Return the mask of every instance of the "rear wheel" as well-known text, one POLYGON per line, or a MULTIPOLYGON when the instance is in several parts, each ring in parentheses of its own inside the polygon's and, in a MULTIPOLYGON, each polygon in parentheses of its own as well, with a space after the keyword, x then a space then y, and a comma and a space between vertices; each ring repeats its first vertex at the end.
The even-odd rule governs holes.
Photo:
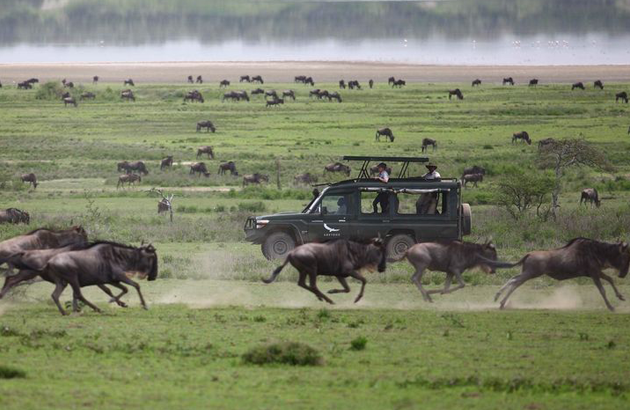
POLYGON ((472 231, 472 217, 471 208, 469 204, 465 203, 461 205, 461 214, 462 218, 461 222, 462 226, 462 235, 470 235, 472 231))
POLYGON ((397 234, 392 237, 387 243, 386 250, 388 259, 397 259, 403 256, 409 248, 413 246, 416 242, 412 237, 406 234, 397 234))
POLYGON ((292 236, 285 232, 276 232, 267 236, 262 245, 262 250, 263 254, 267 259, 271 260, 285 257, 289 252, 295 248, 296 243, 292 236))

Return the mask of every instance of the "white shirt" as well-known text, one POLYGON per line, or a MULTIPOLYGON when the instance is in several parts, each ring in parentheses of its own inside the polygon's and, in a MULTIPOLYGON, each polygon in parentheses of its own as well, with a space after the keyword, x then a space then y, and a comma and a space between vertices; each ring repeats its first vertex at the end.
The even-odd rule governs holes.
POLYGON ((433 172, 429 172, 424 175, 423 178, 427 180, 440 179, 441 179, 441 175, 435 170, 431 171, 433 172))
POLYGON ((387 183, 389 179, 389 177, 388 173, 384 170, 379 174, 379 178, 384 182, 387 183))

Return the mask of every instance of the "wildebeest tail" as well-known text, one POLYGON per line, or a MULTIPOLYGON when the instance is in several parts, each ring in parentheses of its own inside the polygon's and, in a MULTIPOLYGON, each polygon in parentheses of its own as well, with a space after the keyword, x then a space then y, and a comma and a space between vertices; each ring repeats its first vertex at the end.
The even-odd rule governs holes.
POLYGON ((289 258, 287 257, 284 263, 275 269, 272 274, 268 279, 262 279, 263 283, 269 284, 275 281, 277 277, 289 261, 289 258))
POLYGON ((530 255, 526 255, 516 263, 503 262, 499 261, 495 261, 479 256, 479 257, 483 262, 485 264, 495 269, 503 269, 512 268, 523 264, 528 257, 530 255))

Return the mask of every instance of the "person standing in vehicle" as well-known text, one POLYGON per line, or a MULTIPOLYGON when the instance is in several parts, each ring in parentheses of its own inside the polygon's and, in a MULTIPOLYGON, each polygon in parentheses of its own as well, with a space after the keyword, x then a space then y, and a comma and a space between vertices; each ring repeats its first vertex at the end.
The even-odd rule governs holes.
MULTIPOLYGON (((380 192, 374 200, 372 204, 373 206, 374 213, 378 213, 378 206, 380 203, 381 209, 381 213, 387 213, 389 206, 389 192, 380 192)), ((386 183, 389 181, 389 175, 386 170, 388 166, 384 163, 379 163, 377 167, 379 174, 376 179, 381 182, 386 183)))
POLYGON ((434 163, 430 163, 426 165, 426 167, 429 171, 422 177, 426 180, 437 180, 441 179, 441 175, 437 172, 437 165, 433 164, 434 163))

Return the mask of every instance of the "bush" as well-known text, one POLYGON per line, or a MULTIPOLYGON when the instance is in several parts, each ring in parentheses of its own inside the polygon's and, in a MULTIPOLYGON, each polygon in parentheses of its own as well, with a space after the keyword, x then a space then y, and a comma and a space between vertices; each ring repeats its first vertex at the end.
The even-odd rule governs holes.
POLYGON ((506 175, 501 178, 498 184, 498 190, 496 194, 496 200, 497 204, 507 210, 514 219, 517 219, 524 215, 531 208, 535 208, 537 216, 544 218, 548 214, 549 208, 544 209, 544 204, 548 204, 555 184, 553 177, 547 173, 543 173, 523 171, 519 170, 506 175))
POLYGON ((365 349, 368 341, 366 337, 361 336, 352 340, 351 343, 350 349, 356 351, 360 351, 365 349))
POLYGON ((7 366, 3 365, 0 365, 0 379, 26 378, 26 373, 22 370, 7 366))
POLYGON ((59 99, 64 92, 64 91, 60 83, 56 82, 47 82, 38 88, 35 98, 41 100, 52 100, 59 99))
POLYGON ((246 363, 259 365, 270 364, 285 364, 295 366, 315 366, 323 364, 323 360, 319 352, 315 349, 305 344, 296 342, 278 342, 254 347, 244 354, 241 359, 246 363))

